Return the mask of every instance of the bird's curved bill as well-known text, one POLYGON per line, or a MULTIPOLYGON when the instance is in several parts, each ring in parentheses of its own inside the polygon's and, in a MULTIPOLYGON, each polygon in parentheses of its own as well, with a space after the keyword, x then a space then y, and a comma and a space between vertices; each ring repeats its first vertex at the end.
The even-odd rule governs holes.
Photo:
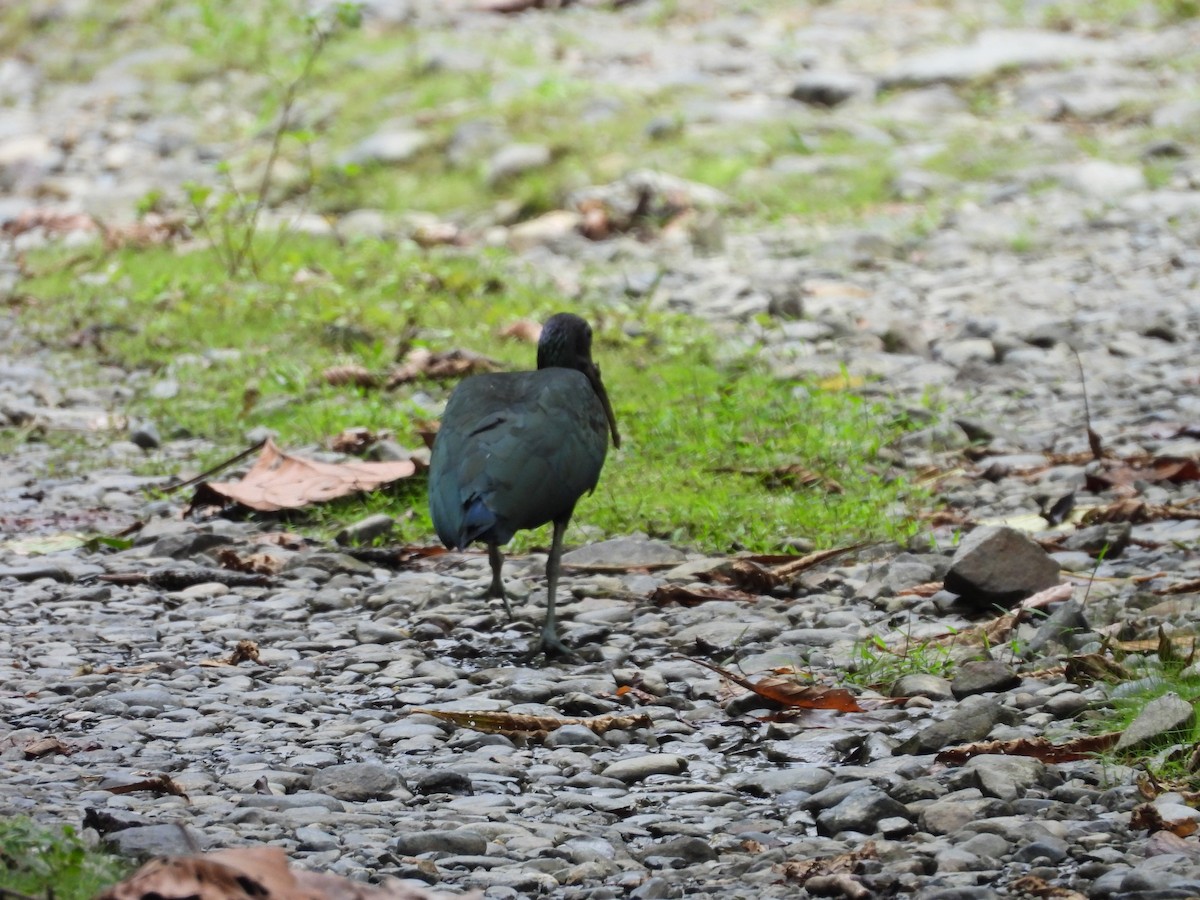
POLYGON ((586 373, 593 387, 603 406, 610 428, 614 448, 620 448, 620 438, 613 410, 601 378, 599 367, 593 363, 586 373))

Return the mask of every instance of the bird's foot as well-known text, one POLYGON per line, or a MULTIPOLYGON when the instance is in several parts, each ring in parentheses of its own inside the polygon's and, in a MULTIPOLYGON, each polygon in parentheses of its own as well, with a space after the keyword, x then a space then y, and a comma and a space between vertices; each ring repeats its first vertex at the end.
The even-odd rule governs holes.
POLYGON ((553 629, 543 629, 536 640, 531 644, 524 661, 530 662, 543 655, 548 663, 552 659, 558 659, 570 662, 582 662, 581 657, 574 651, 565 645, 553 629))
POLYGON ((493 583, 481 596, 483 598, 491 600, 498 599, 502 601, 504 606, 505 611, 510 622, 514 619, 513 614, 509 600, 518 598, 509 594, 502 586, 498 587, 493 583))

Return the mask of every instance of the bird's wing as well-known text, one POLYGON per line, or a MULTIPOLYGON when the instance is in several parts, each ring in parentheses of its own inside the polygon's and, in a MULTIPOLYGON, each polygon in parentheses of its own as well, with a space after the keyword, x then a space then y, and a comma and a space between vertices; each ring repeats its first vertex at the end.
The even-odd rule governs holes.
POLYGON ((570 516, 578 497, 595 488, 607 451, 607 421, 601 404, 583 373, 567 369, 544 369, 539 371, 478 376, 463 382, 449 401, 433 452, 430 477, 430 505, 434 523, 444 543, 460 547, 464 510, 478 498, 496 517, 496 524, 486 539, 505 544, 516 531, 570 516))

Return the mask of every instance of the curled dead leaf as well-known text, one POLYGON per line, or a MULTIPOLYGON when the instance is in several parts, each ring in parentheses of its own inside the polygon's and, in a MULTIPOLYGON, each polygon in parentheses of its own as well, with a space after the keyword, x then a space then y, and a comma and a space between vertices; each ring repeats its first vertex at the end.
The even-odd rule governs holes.
POLYGON ((330 440, 330 447, 333 451, 350 455, 361 455, 372 445, 380 440, 383 435, 376 434, 366 427, 359 426, 345 429, 330 440))
POLYGON ((23 753, 26 760, 31 760, 54 754, 69 755, 73 752, 71 748, 55 737, 46 737, 31 741, 24 746, 23 753))
POLYGON ((683 657, 712 671, 767 700, 789 708, 824 709, 846 712, 865 712, 854 696, 848 689, 803 683, 794 677, 782 676, 768 676, 753 682, 728 670, 698 658, 683 657))
POLYGON ((835 480, 798 464, 789 464, 767 469, 755 468, 721 467, 713 470, 717 472, 738 474, 754 477, 769 490, 808 488, 818 488, 830 494, 844 494, 844 488, 835 480))
POLYGON ((123 794, 143 791, 147 791, 160 796, 166 795, 182 797, 185 801, 189 799, 186 793, 180 785, 164 773, 131 782, 126 782, 107 785, 100 785, 102 789, 114 794, 123 794))
POLYGON ((752 602, 756 600, 757 596, 746 592, 727 588, 665 584, 654 589, 648 598, 651 602, 661 605, 676 603, 682 606, 689 607, 712 601, 731 601, 752 602))
POLYGON ((730 570, 731 581, 739 588, 759 594, 766 594, 781 584, 783 580, 773 571, 748 559, 735 559, 731 565, 730 570))
POLYGON ((352 386, 366 388, 373 388, 378 386, 380 381, 379 377, 361 365, 351 364, 328 367, 323 372, 321 377, 324 382, 333 387, 352 386))
POLYGON ((1056 745, 1044 738, 1022 738, 1007 740, 978 742, 944 750, 937 754, 935 761, 952 764, 961 764, 975 756, 995 754, 1032 757, 1047 763, 1067 762, 1090 758, 1115 746, 1123 732, 1110 732, 1105 734, 1082 737, 1056 745))
POLYGON ((153 859, 125 879, 98 896, 95 900, 150 900, 154 898, 188 898, 192 900, 451 900, 480 900, 480 891, 454 895, 430 891, 393 879, 377 885, 363 883, 339 876, 290 868, 285 851, 276 847, 250 847, 222 850, 196 856, 153 859))
POLYGON ((529 319, 520 319, 502 328, 498 333, 501 338, 512 339, 531 344, 536 344, 540 338, 542 327, 540 323, 529 319))
POLYGON ((490 711, 460 711, 425 709, 413 709, 412 714, 426 714, 462 727, 477 731, 527 739, 542 740, 555 730, 568 725, 583 725, 599 735, 614 730, 622 730, 651 726, 651 718, 646 714, 613 714, 583 718, 542 716, 490 711))
POLYGON ((470 375, 498 370, 499 366, 497 362, 474 352, 460 349, 439 352, 435 353, 425 348, 415 348, 407 354, 403 362, 388 377, 386 387, 390 390, 402 384, 422 378, 441 380, 464 377, 470 375))
POLYGON ((416 462, 410 461, 324 463, 284 453, 269 439, 263 446, 258 460, 240 482, 203 482, 197 486, 189 511, 207 506, 223 506, 232 501, 255 510, 267 512, 300 508, 362 491, 373 490, 395 481, 412 476, 417 470, 416 462))

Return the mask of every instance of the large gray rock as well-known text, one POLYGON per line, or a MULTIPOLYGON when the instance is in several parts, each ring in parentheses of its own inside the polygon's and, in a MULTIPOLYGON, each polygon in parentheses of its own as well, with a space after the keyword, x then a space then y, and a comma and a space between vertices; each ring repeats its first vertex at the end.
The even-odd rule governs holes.
POLYGON ((331 766, 321 770, 314 775, 312 781, 313 790, 328 794, 340 800, 355 801, 362 801, 389 796, 391 792, 399 783, 399 777, 393 770, 379 763, 363 762, 331 766))
POLYGON ((1059 566, 1044 550, 1023 533, 1005 526, 988 526, 972 531, 958 548, 944 582, 947 590, 959 595, 966 603, 982 608, 996 606, 1011 607, 1021 600, 1058 583, 1059 566))
POLYGON ((1174 692, 1170 692, 1148 703, 1125 731, 1115 747, 1118 751, 1140 747, 1167 740, 1192 728, 1195 720, 1194 706, 1174 692))
POLYGON ((834 807, 823 811, 817 817, 816 823, 818 832, 825 835, 833 835, 848 831, 869 834, 875 833, 878 820, 890 817, 909 818, 907 808, 876 786, 866 786, 853 791, 834 807))
POLYGON ((1001 704, 994 699, 976 695, 965 699, 943 720, 926 727, 898 747, 895 752, 899 754, 922 754, 935 752, 951 745, 982 740, 1007 714, 1001 704))

